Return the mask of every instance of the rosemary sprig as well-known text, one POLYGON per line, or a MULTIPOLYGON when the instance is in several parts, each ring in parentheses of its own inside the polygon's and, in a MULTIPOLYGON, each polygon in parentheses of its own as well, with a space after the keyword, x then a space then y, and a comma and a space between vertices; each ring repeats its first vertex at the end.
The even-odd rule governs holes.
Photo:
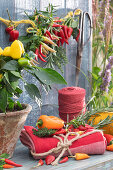
POLYGON ((91 111, 86 111, 84 115, 83 113, 76 118, 76 119, 71 120, 68 124, 68 125, 72 125, 71 124, 76 128, 80 125, 86 126, 85 125, 85 123, 87 123, 91 126, 97 129, 100 128, 104 127, 112 123, 113 123, 113 116, 110 117, 109 115, 104 119, 99 121, 97 124, 94 123, 96 118, 101 115, 98 113, 107 112, 113 112, 113 108, 111 107, 106 107, 108 108, 93 109, 89 110, 91 111), (93 115, 94 119, 93 117, 89 122, 89 120, 93 115))

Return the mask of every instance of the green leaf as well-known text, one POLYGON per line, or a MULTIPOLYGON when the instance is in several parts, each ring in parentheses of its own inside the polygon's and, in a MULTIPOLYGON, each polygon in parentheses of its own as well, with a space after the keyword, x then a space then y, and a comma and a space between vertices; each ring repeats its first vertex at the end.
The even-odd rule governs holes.
POLYGON ((39 71, 35 70, 35 74, 44 84, 51 85, 55 83, 58 84, 67 84, 63 77, 57 72, 56 71, 51 69, 52 68, 42 68, 38 67, 39 70, 37 70, 39 71))
POLYGON ((17 81, 13 82, 11 82, 11 85, 14 90, 16 89, 19 83, 18 79, 17 81))
POLYGON ((74 40, 77 36, 79 32, 78 28, 76 27, 77 28, 73 28, 73 33, 72 34, 74 40))
POLYGON ((12 82, 16 82, 20 79, 20 75, 21 76, 19 72, 16 74, 16 72, 13 73, 11 70, 10 72, 8 72, 9 81, 12 82))
POLYGON ((79 24, 75 21, 73 21, 71 26, 72 28, 76 28, 78 25, 79 24))
POLYGON ((25 88, 30 97, 34 100, 35 100, 36 103, 40 106, 41 106, 41 97, 39 89, 37 88, 38 87, 33 84, 30 84, 26 83, 28 84, 24 85, 25 88))
POLYGON ((92 76, 95 80, 99 80, 97 79, 99 78, 96 74, 92 73, 92 76))
POLYGON ((0 69, 5 65, 5 61, 1 59, 0 60, 0 69))
POLYGON ((99 67, 93 67, 92 70, 93 73, 97 75, 98 75, 101 70, 99 67))
POLYGON ((21 93, 24 92, 18 87, 16 87, 14 94, 15 96, 19 98, 21 93))
POLYGON ((10 73, 11 73, 15 76, 19 78, 21 78, 21 76, 19 72, 15 71, 10 71, 10 73))
POLYGON ((3 167, 0 167, 0 170, 3 170, 3 167))
POLYGON ((8 98, 8 104, 9 102, 8 107, 10 111, 11 109, 11 112, 14 108, 14 101, 10 98, 8 98))
POLYGON ((0 157, 4 158, 8 158, 10 156, 8 155, 10 154, 4 153, 0 155, 0 157))
POLYGON ((23 108, 20 102, 18 101, 16 102, 20 110, 24 109, 23 108))
POLYGON ((3 65, 2 69, 14 71, 18 70, 18 62, 16 60, 12 60, 3 65))
POLYGON ((15 90, 15 93, 16 91, 19 95, 20 94, 23 92, 18 86, 15 90))
POLYGON ((9 81, 8 73, 6 72, 4 75, 3 80, 7 89, 9 92, 10 93, 14 92, 14 90, 9 81))
POLYGON ((2 110, 5 114, 7 105, 8 96, 8 92, 7 94, 6 88, 2 88, 4 89, 0 89, 0 110, 2 110))

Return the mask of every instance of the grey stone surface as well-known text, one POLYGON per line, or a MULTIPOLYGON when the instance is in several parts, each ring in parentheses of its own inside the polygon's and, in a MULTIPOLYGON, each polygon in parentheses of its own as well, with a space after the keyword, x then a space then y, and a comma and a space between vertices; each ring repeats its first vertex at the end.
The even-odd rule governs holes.
MULTIPOLYGON (((68 162, 62 164, 58 164, 57 166, 48 165, 48 167, 45 163, 43 166, 37 168, 40 170, 46 170, 44 169, 51 170, 113 170, 113 152, 105 151, 106 152, 102 155, 91 155, 89 159, 88 159, 77 161, 73 158, 69 158, 68 162)), ((22 145, 23 144, 18 143, 13 156, 12 160, 18 163, 23 165, 23 167, 18 168, 18 167, 15 169, 20 170, 31 170, 31 166, 32 167, 36 165, 37 165, 37 160, 34 160, 30 154, 29 149, 22 145)))

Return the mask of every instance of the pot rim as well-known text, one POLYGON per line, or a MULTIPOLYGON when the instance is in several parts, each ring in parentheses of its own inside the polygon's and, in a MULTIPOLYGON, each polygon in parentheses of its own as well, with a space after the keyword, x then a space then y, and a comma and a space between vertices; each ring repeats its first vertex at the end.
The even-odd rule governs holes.
POLYGON ((0 118, 1 116, 4 117, 13 116, 11 115, 15 116, 21 114, 27 114, 32 110, 32 106, 28 104, 23 104, 22 102, 22 106, 24 106, 26 107, 22 110, 10 112, 6 112, 6 114, 4 113, 0 113, 0 118))

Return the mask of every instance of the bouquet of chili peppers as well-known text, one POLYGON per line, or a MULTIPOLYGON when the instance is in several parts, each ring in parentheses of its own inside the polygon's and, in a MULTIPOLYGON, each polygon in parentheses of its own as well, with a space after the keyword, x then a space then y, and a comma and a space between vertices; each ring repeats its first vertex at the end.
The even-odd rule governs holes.
POLYGON ((19 38, 25 45, 25 49, 33 51, 36 55, 37 55, 36 60, 44 62, 43 66, 44 65, 46 67, 53 68, 54 69, 56 65, 63 73, 62 66, 63 65, 64 65, 68 62, 63 45, 65 43, 69 45, 69 38, 70 38, 72 34, 75 40, 76 39, 77 42, 79 38, 78 19, 77 15, 75 20, 72 16, 68 14, 68 15, 62 19, 63 18, 55 17, 54 14, 54 8, 50 3, 49 5, 46 10, 47 11, 37 11, 37 9, 35 9, 34 14, 31 16, 29 16, 26 12, 26 14, 31 21, 34 22, 35 26, 36 27, 28 27, 26 31, 27 33, 27 35, 26 36, 22 36, 19 38))

